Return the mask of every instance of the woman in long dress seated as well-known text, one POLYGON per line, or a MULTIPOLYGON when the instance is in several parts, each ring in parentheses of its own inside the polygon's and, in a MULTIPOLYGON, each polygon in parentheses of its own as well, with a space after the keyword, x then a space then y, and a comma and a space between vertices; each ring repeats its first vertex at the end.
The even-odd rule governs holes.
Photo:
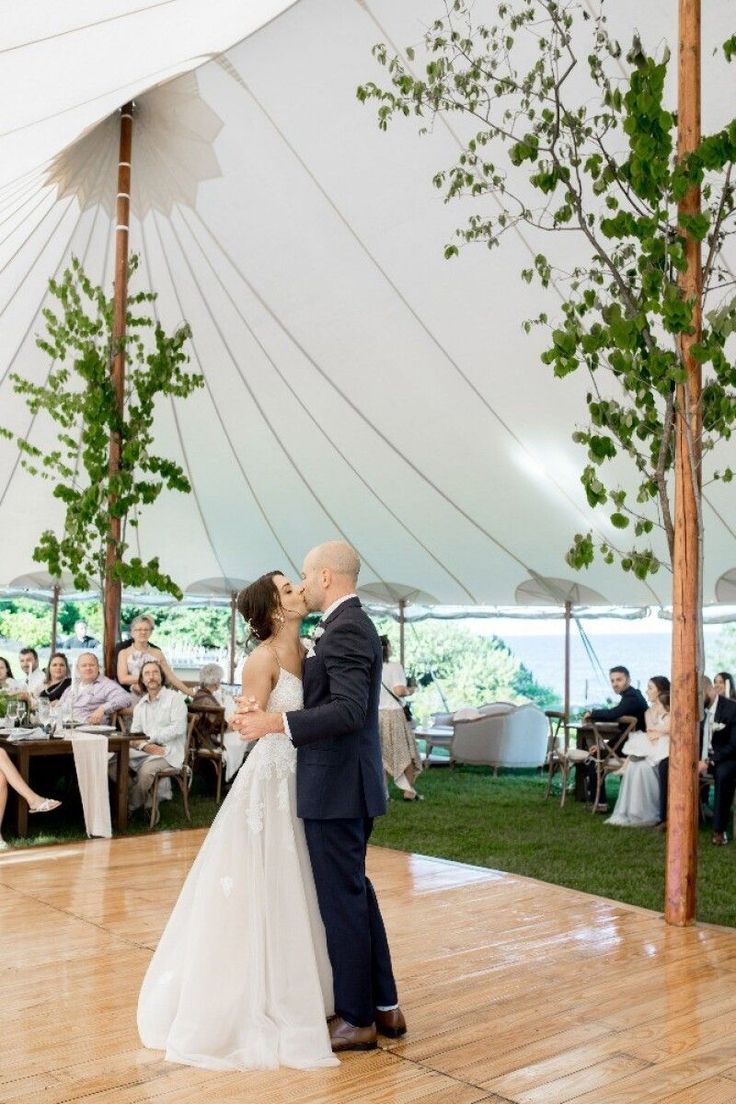
POLYGON ((650 705, 645 714, 646 732, 634 732, 627 740, 622 751, 627 757, 622 773, 621 785, 613 814, 605 823, 618 826, 647 827, 659 823, 659 783, 657 767, 660 761, 669 756, 670 710, 670 681, 664 676, 653 676, 648 682, 646 692, 650 705))

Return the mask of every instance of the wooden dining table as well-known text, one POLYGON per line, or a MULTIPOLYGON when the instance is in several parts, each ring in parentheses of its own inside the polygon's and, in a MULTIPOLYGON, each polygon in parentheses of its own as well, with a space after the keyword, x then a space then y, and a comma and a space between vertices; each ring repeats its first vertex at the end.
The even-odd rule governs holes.
MULTIPOLYGON (((48 738, 12 740, 0 734, 0 745, 10 756, 24 781, 30 786, 30 768, 32 759, 44 757, 73 756, 72 741, 68 738, 48 738)), ((131 735, 119 732, 108 734, 108 750, 117 756, 117 780, 115 784, 115 796, 112 812, 116 829, 121 832, 126 829, 128 822, 129 749, 131 741, 140 739, 140 734, 131 735)), ((26 801, 16 797, 15 831, 18 838, 25 838, 28 830, 28 806, 26 801)))

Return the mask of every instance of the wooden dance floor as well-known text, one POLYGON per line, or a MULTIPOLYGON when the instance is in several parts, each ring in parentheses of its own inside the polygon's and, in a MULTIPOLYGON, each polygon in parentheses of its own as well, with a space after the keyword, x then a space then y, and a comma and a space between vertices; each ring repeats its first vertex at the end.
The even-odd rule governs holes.
POLYGON ((212 1073, 164 1063, 160 1054, 141 1048, 135 1026, 136 1000, 144 969, 203 833, 191 831, 14 852, 0 856, 1 991, 0 1101, 5 1104, 233 1102, 239 1104, 475 1104, 481 1102, 608 1104, 736 1104, 736 932, 708 927, 669 930, 656 914, 514 876, 375 848, 369 863, 386 919, 410 1035, 375 1052, 344 1057, 340 1068, 313 1072, 212 1073))

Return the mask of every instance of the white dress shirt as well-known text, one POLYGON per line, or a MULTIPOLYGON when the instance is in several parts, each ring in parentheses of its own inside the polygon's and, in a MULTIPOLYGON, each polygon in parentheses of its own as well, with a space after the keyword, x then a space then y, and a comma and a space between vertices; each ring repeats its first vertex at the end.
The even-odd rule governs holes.
POLYGON ((172 767, 182 767, 184 760, 188 716, 185 697, 177 691, 167 687, 162 687, 155 700, 151 701, 148 694, 141 698, 134 708, 130 734, 140 733, 145 734, 149 743, 154 743, 164 748, 164 757, 172 767))
POLYGON ((39 666, 28 675, 19 680, 33 697, 38 697, 45 685, 46 679, 45 673, 39 666))
POLYGON ((704 718, 700 759, 707 762, 710 753, 715 715, 718 703, 718 696, 716 696, 710 707, 706 710, 704 718))

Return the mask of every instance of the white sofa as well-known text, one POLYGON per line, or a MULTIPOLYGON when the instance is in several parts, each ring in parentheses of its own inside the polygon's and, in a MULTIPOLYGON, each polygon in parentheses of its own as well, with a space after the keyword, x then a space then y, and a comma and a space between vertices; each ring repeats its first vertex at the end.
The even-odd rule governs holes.
POLYGON ((513 768, 536 768, 544 763, 548 740, 548 723, 544 712, 532 703, 517 706, 507 702, 498 702, 476 709, 460 709, 452 715, 453 740, 449 751, 452 762, 470 765, 486 765, 496 770, 500 767, 513 768))

